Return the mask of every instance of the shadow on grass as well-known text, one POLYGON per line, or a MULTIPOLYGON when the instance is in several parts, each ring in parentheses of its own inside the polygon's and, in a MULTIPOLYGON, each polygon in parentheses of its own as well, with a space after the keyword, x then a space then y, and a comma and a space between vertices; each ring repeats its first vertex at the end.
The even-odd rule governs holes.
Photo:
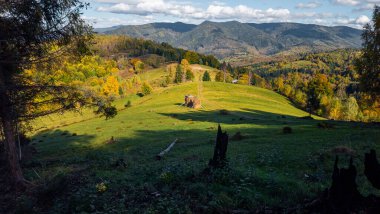
MULTIPOLYGON (((184 188, 194 184, 187 181, 182 182, 185 174, 200 176, 203 169, 207 167, 208 161, 212 156, 218 122, 231 137, 238 131, 245 137, 240 141, 231 141, 227 154, 231 168, 238 170, 243 176, 248 177, 249 183, 225 184, 217 184, 219 189, 208 188, 208 184, 198 181, 198 185, 204 186, 205 191, 214 191, 215 195, 234 191, 237 187, 242 188, 247 185, 249 189, 242 192, 247 195, 247 201, 258 203, 267 203, 271 205, 281 204, 293 206, 308 197, 314 197, 317 192, 329 184, 334 156, 330 150, 345 141, 346 136, 350 136, 350 146, 359 153, 357 161, 361 159, 366 141, 375 142, 379 134, 373 134, 376 130, 372 129, 367 133, 361 129, 324 130, 317 127, 318 120, 305 120, 298 117, 247 109, 240 111, 191 111, 187 113, 168 114, 163 112, 159 114, 181 121, 181 128, 174 124, 169 128, 158 130, 137 130, 133 132, 133 136, 115 136, 114 142, 96 142, 96 146, 91 144, 96 140, 97 135, 78 135, 62 130, 46 131, 36 135, 33 142, 37 142, 39 153, 36 158, 42 161, 55 160, 54 164, 48 164, 40 170, 53 171, 55 166, 89 165, 88 171, 94 174, 94 180, 105 179, 113 181, 116 175, 132 184, 137 186, 152 185, 161 182, 173 182, 169 179, 178 179, 178 183, 172 186, 184 188), (177 138, 178 142, 162 161, 156 161, 155 156, 177 138), (294 132, 287 135, 283 134, 282 129, 285 125, 293 128, 294 132), (125 163, 125 167, 113 167, 121 160, 125 163), (193 123, 196 122, 209 122, 212 124, 202 123, 193 123), (251 195, 251 190, 256 193, 251 195)), ((196 202, 206 206, 212 198, 196 202)), ((186 194, 179 192, 181 201, 186 201, 186 194)), ((167 195, 172 193, 162 193, 166 190, 157 187, 160 194, 167 195)), ((345 126, 353 123, 334 122, 345 126)), ((114 182, 115 189, 123 188, 114 182)), ((236 193, 234 200, 239 198, 241 193, 236 193)), ((240 204, 234 204, 230 207, 239 208, 240 204)), ((359 182, 363 180, 363 175, 359 175, 359 182)), ((104 136, 107 140, 112 136, 104 136)))
POLYGON ((283 114, 279 114, 262 111, 249 109, 243 109, 240 111, 221 110, 211 111, 201 110, 197 111, 193 111, 186 113, 179 114, 161 113, 159 114, 166 116, 174 118, 181 120, 188 120, 206 122, 211 122, 223 124, 246 124, 269 125, 278 125, 283 124, 288 122, 293 123, 303 123, 312 124, 316 122, 312 120, 306 120, 301 117, 299 117, 283 114))

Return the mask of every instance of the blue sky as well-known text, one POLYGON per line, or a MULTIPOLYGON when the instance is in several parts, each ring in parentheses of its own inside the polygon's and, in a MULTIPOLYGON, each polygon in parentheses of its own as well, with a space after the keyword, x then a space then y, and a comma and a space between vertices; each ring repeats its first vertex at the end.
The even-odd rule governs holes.
POLYGON ((83 17, 95 27, 108 27, 118 25, 136 25, 157 22, 181 22, 198 24, 206 20, 222 22, 234 20, 242 22, 260 23, 273 22, 295 22, 313 24, 318 24, 331 26, 342 25, 353 27, 360 28, 370 20, 373 6, 376 4, 380 5, 380 0, 250 0, 221 0, 217 1, 203 0, 186 1, 178 0, 86 0, 91 6, 84 12, 83 17))

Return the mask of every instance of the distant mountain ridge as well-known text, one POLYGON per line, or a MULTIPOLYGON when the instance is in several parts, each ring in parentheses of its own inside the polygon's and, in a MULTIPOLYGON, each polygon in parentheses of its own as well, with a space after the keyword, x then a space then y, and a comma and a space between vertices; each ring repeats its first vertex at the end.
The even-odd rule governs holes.
POLYGON ((345 48, 359 48, 361 44, 361 30, 343 26, 336 26, 332 27, 310 24, 288 23, 265 23, 261 24, 249 23, 241 23, 236 21, 222 22, 216 22, 206 21, 198 25, 181 23, 182 22, 170 23, 154 23, 142 25, 136 25, 116 26, 108 29, 104 28, 96 31, 103 34, 118 34, 127 35, 131 37, 148 39, 160 42, 165 42, 174 46, 191 50, 206 54, 212 54, 221 59, 225 58, 263 56, 293 53, 321 51, 327 51, 345 48))

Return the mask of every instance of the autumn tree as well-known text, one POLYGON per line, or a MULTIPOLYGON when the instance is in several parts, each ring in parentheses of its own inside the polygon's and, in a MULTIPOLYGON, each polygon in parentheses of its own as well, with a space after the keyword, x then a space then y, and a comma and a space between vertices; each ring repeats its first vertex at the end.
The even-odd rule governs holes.
POLYGON ((219 71, 219 73, 218 71, 215 77, 215 81, 218 82, 223 82, 224 80, 224 76, 223 72, 219 71))
POLYGON ((380 7, 375 5, 373 13, 372 22, 365 25, 362 35, 363 44, 362 53, 361 57, 357 59, 355 64, 360 75, 360 83, 362 91, 369 94, 373 99, 371 100, 379 99, 380 95, 380 7))
POLYGON ((193 51, 187 51, 185 54, 184 58, 191 64, 198 64, 200 60, 199 54, 193 51))
POLYGON ((149 82, 144 81, 141 87, 141 91, 142 95, 146 96, 147 95, 151 94, 153 90, 152 86, 148 83, 149 82))
POLYGON ((79 0, 38 1, 34 0, 23 1, 19 0, 0 0, 0 112, 1 124, 4 141, 4 149, 9 165, 11 177, 15 184, 25 184, 17 153, 16 140, 17 130, 21 122, 45 115, 72 109, 89 104, 98 104, 98 113, 103 113, 113 117, 116 113, 115 108, 110 107, 90 93, 85 93, 82 89, 64 85, 54 85, 42 78, 39 82, 23 77, 22 71, 34 65, 49 65, 63 55, 74 57, 89 53, 87 43, 92 38, 91 28, 81 19, 81 10, 87 6, 79 0))
POLYGON ((107 96, 117 96, 119 93, 119 86, 120 86, 118 81, 116 77, 114 76, 109 76, 106 81, 104 85, 103 86, 103 93, 107 96))
POLYGON ((330 96, 331 96, 333 92, 330 84, 328 80, 326 75, 322 74, 316 74, 313 79, 309 82, 307 90, 307 101, 308 99, 307 107, 309 108, 310 112, 318 110, 320 107, 320 102, 323 95, 330 96))
POLYGON ((351 96, 345 101, 344 106, 344 118, 349 121, 353 121, 357 118, 360 111, 358 104, 355 98, 356 97, 351 96))

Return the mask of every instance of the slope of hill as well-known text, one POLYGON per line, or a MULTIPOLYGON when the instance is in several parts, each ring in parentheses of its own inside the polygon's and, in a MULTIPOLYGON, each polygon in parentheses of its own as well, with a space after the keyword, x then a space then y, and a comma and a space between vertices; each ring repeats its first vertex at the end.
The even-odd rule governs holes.
MULTIPOLYGON (((141 98, 133 97, 132 107, 120 111, 114 119, 106 121, 102 118, 95 118, 39 133, 34 136, 33 140, 38 152, 29 165, 25 165, 27 178, 38 182, 66 176, 68 181, 64 189, 50 198, 56 203, 44 203, 44 208, 52 211, 57 210, 64 212, 89 212, 96 210, 115 210, 119 212, 138 213, 145 212, 166 213, 176 210, 185 210, 197 213, 219 212, 238 209, 242 212, 254 209, 264 212, 268 207, 279 206, 284 209, 294 207, 308 199, 313 198, 329 185, 334 157, 334 148, 338 146, 348 146, 362 156, 368 143, 379 150, 379 133, 375 127, 343 122, 328 122, 334 124, 332 130, 318 128, 317 124, 324 121, 302 119, 307 113, 294 107, 286 98, 269 90, 254 87, 213 82, 194 82, 157 89, 154 94, 141 98), (204 171, 211 156, 218 122, 229 133, 231 139, 228 150, 229 170, 208 175, 204 171), (195 94, 201 98, 203 109, 195 110, 180 106, 186 94, 195 94), (154 157, 176 138, 180 140, 161 161, 156 161, 154 157), (283 126, 289 126, 294 131, 290 134, 282 134, 283 126), (238 131, 243 138, 239 140, 231 140, 238 131)), ((364 185, 362 192, 371 193, 370 188, 364 185)), ((359 179, 364 179, 364 174, 358 174, 359 179)), ((122 108, 120 101, 118 108, 122 108)))
POLYGON ((266 56, 290 51, 291 52, 323 51, 344 48, 359 48, 361 43, 360 39, 361 31, 356 29, 341 26, 331 27, 310 24, 288 23, 266 23, 262 24, 242 23, 236 21, 224 22, 214 22, 206 21, 198 25, 192 25, 181 23, 157 23, 134 26, 121 26, 107 30, 102 29, 102 33, 109 34, 125 34, 134 37, 140 37, 161 42, 166 42, 177 47, 188 49, 207 54, 212 54, 220 58, 245 56, 249 57, 254 56, 266 56))

